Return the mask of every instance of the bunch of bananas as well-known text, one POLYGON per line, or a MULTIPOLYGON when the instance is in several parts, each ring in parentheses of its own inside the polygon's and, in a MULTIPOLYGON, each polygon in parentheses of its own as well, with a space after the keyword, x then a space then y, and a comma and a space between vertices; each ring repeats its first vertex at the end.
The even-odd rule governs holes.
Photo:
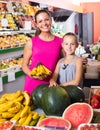
POLYGON ((32 77, 36 78, 41 80, 46 78, 47 76, 51 75, 51 71, 41 63, 38 63, 37 66, 32 69, 31 74, 32 77))
POLYGON ((19 125, 36 125, 38 121, 46 117, 45 114, 43 114, 39 115, 39 113, 35 111, 34 112, 35 108, 36 108, 31 99, 31 97, 26 91, 22 91, 18 90, 17 92, 11 93, 7 93, 3 94, 1 98, 0 99, 0 122, 3 122, 9 120, 13 121, 13 120, 15 121, 16 119, 16 123, 19 125))

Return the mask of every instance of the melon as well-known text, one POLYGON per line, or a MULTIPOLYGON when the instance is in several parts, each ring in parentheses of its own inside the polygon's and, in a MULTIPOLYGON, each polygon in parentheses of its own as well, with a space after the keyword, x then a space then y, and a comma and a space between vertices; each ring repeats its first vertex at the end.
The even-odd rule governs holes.
POLYGON ((66 89, 65 91, 62 87, 58 86, 55 86, 57 87, 50 87, 43 92, 42 99, 41 98, 42 102, 42 108, 43 110, 46 114, 47 115, 57 116, 61 116, 66 107, 68 107, 71 103, 68 93, 66 91, 66 89))
POLYGON ((41 84, 39 85, 33 90, 32 95, 32 100, 35 105, 39 108, 41 108, 41 101, 42 95, 46 88, 47 89, 48 88, 48 84, 41 84))
POLYGON ((39 127, 45 127, 49 128, 56 129, 56 128, 60 130, 67 130, 65 129, 70 130, 71 128, 71 123, 67 120, 66 120, 61 117, 54 116, 50 116, 48 117, 47 117, 38 122, 37 125, 39 127))
POLYGON ((74 85, 69 85, 64 87, 63 87, 68 93, 71 99, 71 103, 80 102, 84 102, 85 100, 85 95, 82 89, 74 85))
POLYGON ((89 104, 85 103, 74 103, 72 104, 65 109, 62 115, 63 118, 67 120, 71 123, 73 128, 77 128, 80 124, 85 123, 90 123, 92 121, 93 115, 93 110, 91 106, 89 104))

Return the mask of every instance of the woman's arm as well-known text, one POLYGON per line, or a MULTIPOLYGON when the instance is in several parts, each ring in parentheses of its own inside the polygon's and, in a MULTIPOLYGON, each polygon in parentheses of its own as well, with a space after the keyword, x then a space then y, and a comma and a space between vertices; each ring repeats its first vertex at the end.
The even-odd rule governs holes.
POLYGON ((49 84, 50 87, 55 86, 57 86, 58 85, 56 81, 57 81, 59 70, 60 63, 59 60, 56 66, 55 70, 51 79, 50 80, 50 86, 49 84))
POLYGON ((32 54, 32 41, 30 39, 26 44, 24 49, 24 53, 23 58, 22 68, 25 74, 30 76, 31 74, 31 70, 29 69, 29 65, 32 54))
POLYGON ((78 58, 78 59, 75 65, 76 65, 76 73, 74 79, 69 81, 59 85, 61 85, 61 86, 74 85, 78 86, 82 78, 83 74, 83 63, 82 58, 78 58))

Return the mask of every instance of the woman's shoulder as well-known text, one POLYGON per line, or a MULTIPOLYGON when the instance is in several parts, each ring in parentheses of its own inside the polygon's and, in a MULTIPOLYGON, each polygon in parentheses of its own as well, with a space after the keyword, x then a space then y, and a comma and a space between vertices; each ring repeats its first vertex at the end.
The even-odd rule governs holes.
POLYGON ((62 38, 58 36, 55 35, 55 39, 62 41, 62 38))

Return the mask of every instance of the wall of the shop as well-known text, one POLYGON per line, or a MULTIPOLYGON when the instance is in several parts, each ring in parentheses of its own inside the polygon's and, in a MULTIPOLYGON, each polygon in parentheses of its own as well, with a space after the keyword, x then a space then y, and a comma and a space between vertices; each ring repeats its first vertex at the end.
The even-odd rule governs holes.
POLYGON ((95 42, 97 42, 99 37, 100 37, 100 2, 97 2, 93 3, 81 3, 81 6, 85 9, 84 12, 93 12, 93 29, 94 33, 93 40, 95 42))

